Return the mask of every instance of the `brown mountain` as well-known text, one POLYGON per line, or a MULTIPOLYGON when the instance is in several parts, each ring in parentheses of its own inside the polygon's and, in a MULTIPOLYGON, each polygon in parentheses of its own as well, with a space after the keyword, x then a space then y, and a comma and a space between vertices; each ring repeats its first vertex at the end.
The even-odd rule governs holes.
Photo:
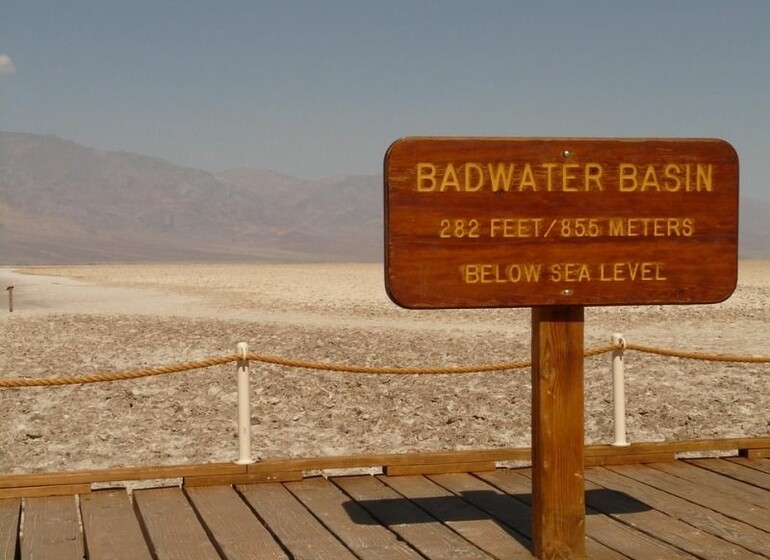
POLYGON ((160 159, 121 152, 103 152, 52 136, 0 132, 0 263, 32 264, 43 263, 230 260, 311 261, 379 261, 382 253, 382 181, 376 176, 344 177, 314 183, 263 170, 232 170, 217 176, 204 171, 176 166, 160 159))

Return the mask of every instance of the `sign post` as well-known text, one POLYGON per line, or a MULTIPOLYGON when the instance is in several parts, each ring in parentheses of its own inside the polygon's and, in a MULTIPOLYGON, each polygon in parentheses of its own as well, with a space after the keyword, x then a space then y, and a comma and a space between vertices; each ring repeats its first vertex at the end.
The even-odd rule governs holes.
POLYGON ((737 282, 738 158, 732 146, 721 140, 701 139, 465 138, 402 138, 391 145, 385 157, 385 283, 389 298, 402 307, 417 309, 532 307, 532 356, 533 550, 540 559, 585 557, 583 365, 584 306, 717 303, 731 296, 737 282))
POLYGON ((532 316, 532 536, 534 556, 544 559, 567 558, 585 558, 584 443, 584 308, 580 306, 533 307, 532 316))

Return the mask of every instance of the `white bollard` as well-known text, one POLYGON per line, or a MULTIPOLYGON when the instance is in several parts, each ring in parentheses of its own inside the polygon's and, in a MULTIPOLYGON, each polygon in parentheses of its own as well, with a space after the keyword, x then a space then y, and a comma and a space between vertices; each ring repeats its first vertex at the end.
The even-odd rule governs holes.
POLYGON ((612 359, 613 383, 613 402, 614 424, 614 441, 611 445, 619 447, 629 446, 630 444, 626 439, 626 423, 624 369, 624 357, 625 341, 622 335, 618 333, 613 333, 612 338, 613 344, 621 344, 620 348, 613 350, 612 359))
POLYGON ((248 343, 241 342, 237 344, 237 351, 241 358, 237 362, 238 407, 238 428, 239 456, 235 463, 244 465, 256 463, 251 456, 251 430, 250 397, 250 371, 249 362, 247 358, 248 348, 248 343))

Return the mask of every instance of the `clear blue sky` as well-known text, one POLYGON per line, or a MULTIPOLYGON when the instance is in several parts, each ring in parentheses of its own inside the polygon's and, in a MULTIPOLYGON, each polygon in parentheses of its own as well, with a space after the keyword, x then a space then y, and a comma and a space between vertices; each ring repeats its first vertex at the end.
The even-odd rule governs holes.
POLYGON ((383 153, 395 138, 410 135, 721 137, 733 143, 740 156, 743 194, 770 200, 770 0, 562 1, 322 1, 5 0, 0 8, 0 130, 56 134, 88 146, 157 156, 178 164, 216 171, 242 166, 267 168, 306 178, 381 171, 383 153))

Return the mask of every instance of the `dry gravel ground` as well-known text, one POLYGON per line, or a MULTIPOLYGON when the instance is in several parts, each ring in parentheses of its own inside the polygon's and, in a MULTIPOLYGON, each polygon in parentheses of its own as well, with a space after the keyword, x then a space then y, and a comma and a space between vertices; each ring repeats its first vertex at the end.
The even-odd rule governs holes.
MULTIPOLYGON (((377 366, 432 366, 488 363, 530 358, 530 310, 410 311, 399 309, 385 298, 382 265, 189 265, 126 265, 0 269, 0 378, 41 377, 134 369, 233 353, 239 340, 248 342, 252 351, 288 357, 377 366), (5 286, 14 285, 14 312, 8 312, 5 286)), ((252 379, 253 450, 261 458, 530 445, 530 386, 529 369, 459 376, 359 375, 316 372, 254 363, 252 379)), ((25 472, 142 465, 229 461, 237 457, 235 364, 191 372, 130 381, 51 388, 1 389, 0 472, 25 472)), ((629 351, 627 361, 628 438, 630 442, 770 435, 770 366, 669 359, 629 351)), ((586 347, 605 344, 616 331, 635 343, 708 352, 769 355, 770 261, 745 261, 740 264, 739 288, 730 300, 718 305, 593 308, 586 309, 586 347)), ((610 358, 608 354, 586 360, 586 441, 593 443, 612 442, 610 358)))

